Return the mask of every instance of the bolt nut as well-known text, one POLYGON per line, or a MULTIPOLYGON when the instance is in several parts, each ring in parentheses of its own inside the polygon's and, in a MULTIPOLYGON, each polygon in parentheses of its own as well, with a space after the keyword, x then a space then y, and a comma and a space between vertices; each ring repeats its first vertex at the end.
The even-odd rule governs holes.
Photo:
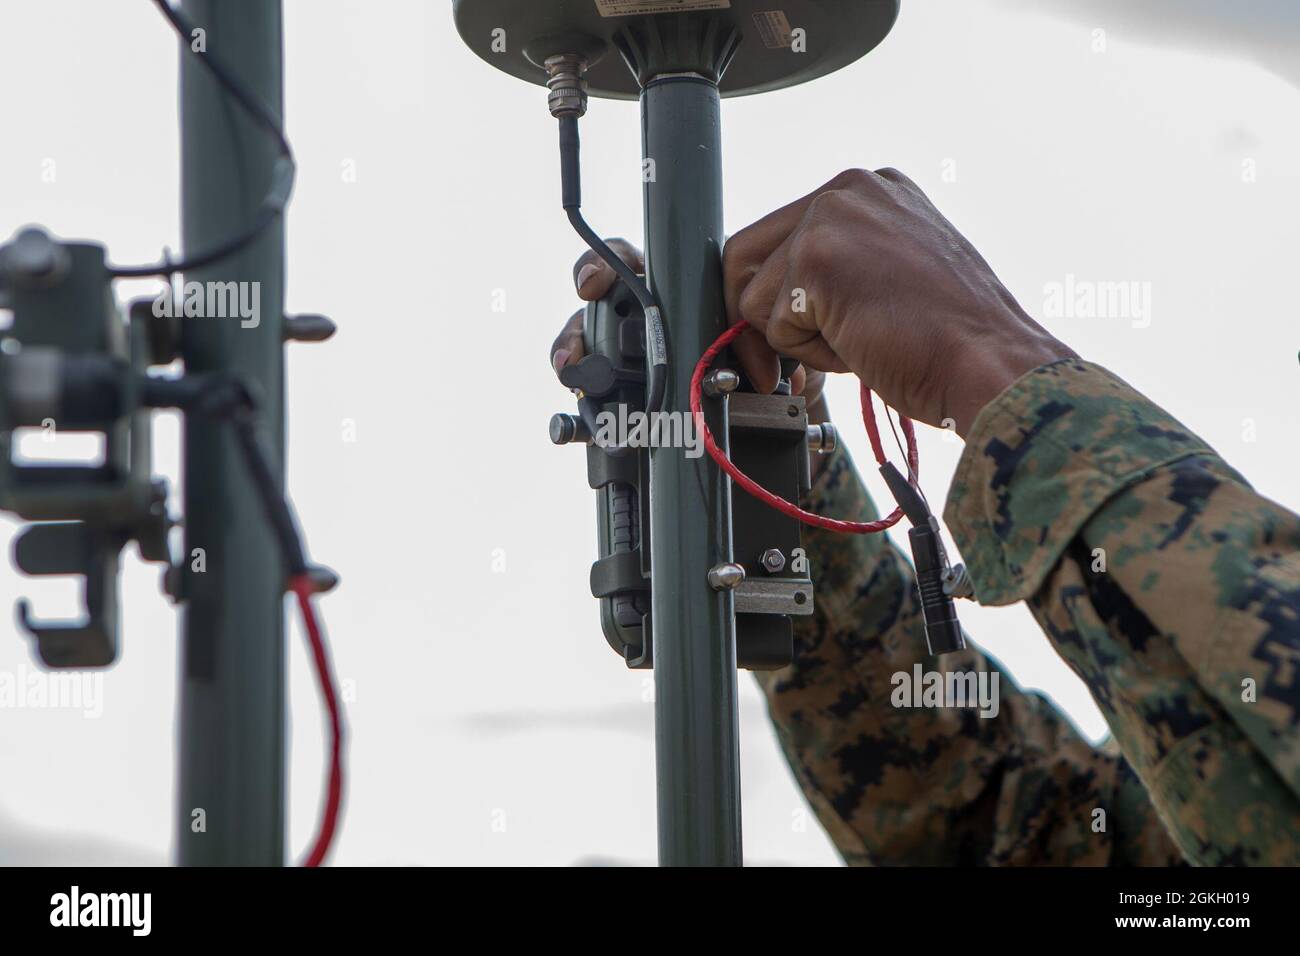
POLYGON ((548 104, 551 114, 557 118, 568 115, 583 116, 587 109, 587 85, 584 77, 587 67, 585 58, 572 54, 563 54, 547 58, 544 65, 550 75, 547 84, 549 89, 548 104))
POLYGON ((769 573, 776 574, 784 570, 786 563, 786 558, 782 551, 778 549, 773 548, 765 551, 760 558, 760 562, 765 570, 769 573))
POLYGON ((710 371, 704 378, 702 384, 702 391, 710 397, 717 397, 722 394, 727 394, 736 390, 740 383, 740 377, 734 370, 723 368, 710 371))
POLYGON ((708 583, 716 591, 722 591, 733 590, 745 580, 745 570, 741 565, 733 563, 723 563, 711 569, 708 573, 708 583))

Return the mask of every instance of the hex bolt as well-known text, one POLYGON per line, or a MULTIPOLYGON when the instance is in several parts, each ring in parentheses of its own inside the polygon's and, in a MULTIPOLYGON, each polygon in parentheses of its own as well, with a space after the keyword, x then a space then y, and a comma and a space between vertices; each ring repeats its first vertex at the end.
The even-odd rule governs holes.
POLYGON ((702 384, 702 390, 708 397, 715 397, 735 391, 740 383, 740 377, 734 370, 723 368, 710 371, 704 378, 702 384))
POLYGON ((716 566, 708 572, 708 583, 716 591, 735 590, 745 579, 745 569, 737 563, 724 563, 716 566))
POLYGON ((775 548, 764 551, 760 559, 760 562, 766 571, 771 574, 777 574, 784 570, 786 564, 786 560, 782 551, 775 548))

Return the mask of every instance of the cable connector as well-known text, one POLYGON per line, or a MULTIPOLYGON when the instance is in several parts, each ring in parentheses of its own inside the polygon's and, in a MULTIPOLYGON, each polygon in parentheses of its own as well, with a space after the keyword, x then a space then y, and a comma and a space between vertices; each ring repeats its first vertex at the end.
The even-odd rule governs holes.
POLYGON ((932 656, 965 649, 966 645, 952 594, 944 587, 952 572, 941 538, 939 525, 922 496, 892 463, 886 462, 879 469, 900 507, 913 526, 908 533, 922 607, 927 645, 932 656))
POLYGON ((665 399, 668 368, 668 344, 661 312, 645 281, 612 250, 587 223, 582 213, 579 119, 586 112, 587 98, 585 79, 586 60, 581 56, 567 54, 547 58, 546 63, 550 76, 548 84, 551 90, 548 102, 552 113, 558 120, 561 168, 562 206, 577 234, 627 285, 636 297, 644 314, 646 330, 646 348, 649 382, 646 412, 653 415, 661 410, 665 399))
POLYGON ((557 118, 565 116, 581 117, 586 114, 588 101, 587 84, 585 78, 587 62, 584 57, 574 54, 561 54, 545 59, 545 66, 549 74, 547 85, 549 89, 548 104, 551 114, 557 118))

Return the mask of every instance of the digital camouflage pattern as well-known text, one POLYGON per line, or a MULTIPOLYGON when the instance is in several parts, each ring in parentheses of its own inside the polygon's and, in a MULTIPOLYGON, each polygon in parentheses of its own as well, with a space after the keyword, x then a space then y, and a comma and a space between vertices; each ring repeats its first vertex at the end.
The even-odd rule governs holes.
MULTIPOLYGON (((1300 864, 1300 518, 1260 496, 1198 437, 1100 366, 1070 359, 1032 371, 983 411, 969 435, 944 514, 984 605, 1026 601, 1055 648, 1087 684, 1114 733, 1106 748, 1094 749, 1044 698, 1021 691, 1002 673, 1000 712, 989 720, 966 708, 894 708, 891 677, 922 660, 927 670, 995 671, 996 665, 974 650, 929 660, 910 565, 884 536, 848 536, 806 528, 807 548, 818 589, 816 614, 797 623, 794 663, 781 671, 759 674, 783 748, 816 813, 846 860, 855 864, 1099 865, 1300 864)), ((864 521, 877 515, 847 455, 840 452, 822 469, 808 503, 813 511, 864 521)))

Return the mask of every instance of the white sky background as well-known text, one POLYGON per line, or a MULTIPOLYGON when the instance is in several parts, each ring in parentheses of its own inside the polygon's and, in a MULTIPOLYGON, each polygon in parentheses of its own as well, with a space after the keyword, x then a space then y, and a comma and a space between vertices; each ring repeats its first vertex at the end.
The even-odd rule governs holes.
MULTIPOLYGON (((560 211, 555 135, 543 92, 488 68, 460 45, 446 2, 286 2, 287 126, 301 169, 289 221, 289 311, 326 311, 341 327, 331 344, 289 348, 290 487, 313 557, 340 570, 344 585, 321 603, 340 675, 351 683, 348 804, 334 863, 562 864, 597 857, 649 863, 655 854, 652 712, 647 675, 626 671, 602 640, 586 574, 594 553, 594 515, 580 451, 548 444, 547 417, 571 403, 547 370, 546 348, 575 304, 568 268, 580 249, 560 211), (504 552, 506 573, 492 572, 494 549, 504 552)), ((1153 313, 1148 329, 1123 319, 1044 322, 1082 354, 1117 371, 1200 433, 1269 496, 1296 508, 1297 265, 1300 248, 1300 92, 1295 85, 1295 16, 1278 3, 1199 3, 1185 23, 1177 3, 1033 3, 1002 0, 907 0, 894 34, 864 62, 805 87, 727 103, 723 117, 729 232, 852 167, 896 166, 911 175, 978 247, 1029 311, 1043 321, 1044 286, 1072 274, 1082 280, 1151 282, 1153 313), (1248 30, 1213 18, 1225 8, 1250 8, 1248 30), (1106 30, 1106 51, 1094 53, 1095 29, 1106 30)), ((103 239, 116 262, 150 261, 178 236, 175 38, 145 0, 25 0, 0 12, 0 76, 9 90, 0 163, 0 234, 35 221, 63 236, 103 239)), ((103 717, 22 708, 0 712, 0 862, 166 861, 173 815, 176 615, 132 549, 123 580, 123 659, 103 680, 103 717)), ((756 687, 741 677, 746 858, 751 862, 836 862, 781 759, 756 687)), ((585 208, 598 231, 640 236, 639 121, 635 104, 595 101, 584 124, 585 208)), ((1023 610, 962 607, 967 628, 1026 684, 1048 690, 1091 736, 1105 731, 1098 713, 1023 610)), ((295 620, 290 636, 292 731, 290 834, 295 859, 314 832, 324 766, 319 701, 295 620)), ((72 585, 24 578, 0 563, 0 672, 32 667, 8 606, 22 594, 47 618, 77 613, 72 585)), ((932 500, 942 497, 961 447, 926 429, 921 436, 922 475, 932 500)), ((849 379, 830 387, 845 439, 860 461, 869 461, 849 379)), ((177 485, 177 427, 168 419, 158 425, 158 465, 177 485)), ((122 286, 124 298, 156 287, 122 286)))

